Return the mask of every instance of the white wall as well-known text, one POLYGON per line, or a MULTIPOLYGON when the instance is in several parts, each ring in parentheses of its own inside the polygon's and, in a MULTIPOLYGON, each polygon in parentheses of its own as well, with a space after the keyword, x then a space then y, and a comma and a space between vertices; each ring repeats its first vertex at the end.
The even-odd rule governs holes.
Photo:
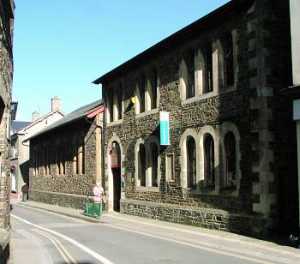
MULTIPOLYGON (((61 113, 56 112, 52 113, 52 114, 45 118, 41 118, 35 122, 32 126, 29 126, 18 132, 18 142, 17 146, 18 156, 18 162, 19 166, 23 164, 29 160, 29 141, 24 142, 24 140, 28 139, 29 138, 33 135, 39 132, 60 119, 63 117, 61 113)), ((18 192, 22 191, 20 189, 24 183, 21 173, 20 169, 18 169, 16 173, 17 173, 16 177, 17 177, 17 190, 18 192)))
POLYGON ((300 1, 298 0, 290 0, 290 6, 291 26, 291 30, 292 50, 292 55, 293 75, 293 81, 294 85, 300 85, 300 32, 299 28, 300 24, 300 1))

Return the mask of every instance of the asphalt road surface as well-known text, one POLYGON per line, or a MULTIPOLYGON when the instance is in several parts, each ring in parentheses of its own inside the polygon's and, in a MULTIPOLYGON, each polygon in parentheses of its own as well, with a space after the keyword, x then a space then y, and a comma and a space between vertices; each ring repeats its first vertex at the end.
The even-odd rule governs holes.
POLYGON ((238 248, 238 244, 235 248, 233 241, 217 240, 213 237, 202 237, 193 232, 182 232, 178 229, 170 227, 144 223, 142 218, 136 221, 127 220, 116 214, 103 217, 101 223, 90 223, 83 220, 70 218, 41 210, 14 205, 11 218, 13 231, 12 236, 12 247, 14 264, 28 263, 49 264, 55 263, 62 264, 66 263, 93 264, 99 263, 108 264, 156 264, 161 263, 166 264, 173 263, 204 264, 217 263, 240 264, 267 263, 290 263, 284 259, 276 258, 276 262, 264 259, 263 253, 251 254, 254 250, 250 247, 248 252, 238 248))

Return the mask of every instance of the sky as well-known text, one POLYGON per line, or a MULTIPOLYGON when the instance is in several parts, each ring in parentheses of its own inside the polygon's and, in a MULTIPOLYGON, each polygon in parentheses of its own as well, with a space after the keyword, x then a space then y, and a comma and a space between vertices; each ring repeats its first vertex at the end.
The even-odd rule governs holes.
POLYGON ((61 99, 62 111, 66 114, 77 108, 101 98, 101 87, 94 85, 92 81, 175 32, 229 1, 223 0, 123 0, 51 0, 46 1, 32 0, 16 0, 14 42, 14 69, 13 100, 18 101, 17 120, 31 121, 32 112, 37 111, 44 115, 50 111, 50 101, 52 97, 57 96, 61 99))

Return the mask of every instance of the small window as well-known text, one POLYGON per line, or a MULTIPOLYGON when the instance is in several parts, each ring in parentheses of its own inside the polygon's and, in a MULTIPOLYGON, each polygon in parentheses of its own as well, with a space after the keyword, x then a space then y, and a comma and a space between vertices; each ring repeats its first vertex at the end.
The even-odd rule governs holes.
POLYGON ((146 80, 145 75, 142 75, 142 76, 140 80, 139 89, 139 95, 140 109, 140 113, 146 112, 145 111, 145 98, 146 84, 146 80))
POLYGON ((158 157, 159 153, 157 145, 154 143, 153 142, 150 146, 151 160, 151 168, 152 186, 154 187, 158 187, 158 169, 159 171, 158 164, 158 157))
POLYGON ((117 102, 118 120, 122 119, 123 115, 122 103, 123 99, 123 88, 122 84, 120 84, 119 89, 117 93, 117 102))
POLYGON ((154 69, 153 73, 151 85, 151 109, 153 109, 157 108, 157 94, 158 84, 158 80, 157 71, 155 70, 154 69))
POLYGON ((188 183, 187 187, 193 189, 195 189, 197 185, 196 174, 196 146, 195 141, 193 137, 189 136, 187 139, 186 147, 187 149, 187 175, 188 179, 187 183, 188 183))
POLYGON ((113 94, 111 90, 107 91, 107 104, 108 118, 107 122, 113 122, 113 94))
POLYGON ((212 137, 210 134, 206 134, 204 137, 204 170, 205 174, 204 174, 206 185, 209 186, 213 187, 215 184, 215 167, 214 148, 214 142, 212 137))
POLYGON ((224 143, 225 145, 225 176, 226 184, 229 185, 233 185, 235 184, 236 176, 236 142, 234 134, 232 132, 228 132, 225 137, 224 143))
POLYGON ((187 61, 188 74, 187 91, 186 95, 187 99, 195 96, 195 59, 195 54, 194 50, 190 50, 188 55, 186 59, 187 61))
POLYGON ((233 44, 233 38, 231 33, 229 32, 227 33, 226 33, 223 39, 224 52, 225 70, 224 68, 226 81, 227 86, 231 86, 234 85, 234 63, 233 44))
POLYGON ((166 177, 168 181, 173 181, 171 182, 175 181, 175 177, 174 164, 174 154, 167 154, 166 157, 166 177))
POLYGON ((204 93, 208 93, 213 91, 213 74, 212 57, 212 49, 211 45, 207 45, 206 49, 205 50, 205 64, 206 68, 205 75, 205 82, 204 93))
POLYGON ((146 155, 145 146, 142 144, 140 144, 138 155, 138 178, 140 182, 140 186, 146 186, 146 155))

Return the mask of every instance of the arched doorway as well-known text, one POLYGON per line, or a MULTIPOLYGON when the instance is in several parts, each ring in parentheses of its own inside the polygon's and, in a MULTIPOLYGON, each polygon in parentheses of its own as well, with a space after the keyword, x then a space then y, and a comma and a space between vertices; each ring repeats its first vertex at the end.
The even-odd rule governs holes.
POLYGON ((111 155, 111 169, 113 184, 113 210, 116 211, 120 211, 121 188, 121 150, 119 145, 117 142, 113 142, 110 155, 111 155))

